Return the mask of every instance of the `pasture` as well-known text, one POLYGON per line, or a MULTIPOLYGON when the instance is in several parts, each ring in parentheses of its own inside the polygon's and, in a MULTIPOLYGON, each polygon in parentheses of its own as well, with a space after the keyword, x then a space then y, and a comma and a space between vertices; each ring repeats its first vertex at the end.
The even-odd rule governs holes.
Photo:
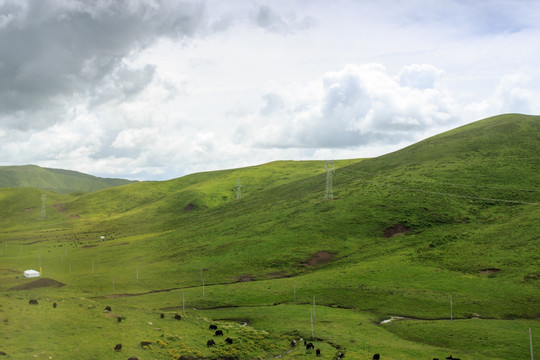
POLYGON ((538 236, 540 214, 539 165, 533 160, 538 152, 538 118, 510 115, 486 120, 440 135, 381 158, 335 161, 334 200, 324 200, 326 174, 321 162, 276 162, 253 167, 196 174, 168 181, 135 183, 84 194, 64 194, 29 188, 0 188, 0 349, 11 359, 47 358, 58 359, 79 358, 202 359, 313 359, 318 348, 322 359, 334 359, 341 353, 351 359, 371 359, 376 352, 383 359, 441 359, 450 355, 464 359, 530 359, 530 328, 534 352, 540 355, 540 300, 538 236), (25 269, 42 271, 38 280, 22 277, 25 269), (46 193, 46 218, 41 217, 41 194, 46 193), (235 184, 242 178, 242 199, 236 199, 235 184), (213 323, 225 334, 221 338, 208 328, 213 323), (315 348, 307 350, 299 338, 310 340, 315 348), (402 319, 380 324, 394 316, 402 319), (29 299, 36 299, 39 305, 29 305, 29 299))

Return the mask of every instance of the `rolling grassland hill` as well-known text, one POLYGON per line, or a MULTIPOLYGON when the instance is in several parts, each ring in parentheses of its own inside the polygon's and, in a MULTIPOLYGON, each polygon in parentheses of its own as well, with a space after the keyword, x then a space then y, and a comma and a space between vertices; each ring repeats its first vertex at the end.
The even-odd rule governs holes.
POLYGON ((74 171, 48 168, 44 168, 34 165, 26 165, 22 166, 0 166, 0 188, 15 187, 36 188, 65 194, 70 193, 91 192, 111 187, 118 186, 134 182, 129 180, 110 178, 101 178, 74 171))
POLYGON ((341 352, 351 359, 370 359, 375 352, 383 359, 421 359, 444 358, 451 354, 462 359, 513 359, 530 357, 529 337, 536 353, 540 352, 540 235, 540 116, 508 114, 477 121, 378 158, 336 161, 332 175, 333 199, 325 199, 327 174, 322 161, 279 161, 258 166, 195 174, 167 181, 135 183, 74 196, 47 192, 47 218, 40 217, 41 189, 0 189, 0 334, 5 334, 0 349, 14 358, 29 358, 35 355, 66 359, 75 352, 98 358, 138 356, 142 359, 253 359, 257 358, 312 359, 316 354, 302 346, 290 347, 292 339, 309 338, 325 359, 335 359, 341 352), (26 268, 42 269, 41 283, 20 277, 26 268), (208 330, 209 324, 217 324, 234 343, 228 344, 208 330), (125 345, 121 353, 111 351, 117 342, 125 345), (40 306, 27 305, 30 298, 39 300, 40 306), (216 339, 216 346, 205 346, 208 339, 216 339), (151 348, 139 345, 142 340, 152 342, 151 348), (23 341, 30 336, 36 339, 31 345, 23 341), (173 320, 173 314, 182 314, 182 321, 173 320), (112 306, 112 312, 102 312, 106 305, 112 306))

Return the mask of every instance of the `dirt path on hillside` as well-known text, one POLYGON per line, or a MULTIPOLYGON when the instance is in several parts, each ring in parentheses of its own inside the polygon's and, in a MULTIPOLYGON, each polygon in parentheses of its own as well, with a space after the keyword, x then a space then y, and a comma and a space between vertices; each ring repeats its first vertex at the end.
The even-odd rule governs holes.
MULTIPOLYGON (((241 275, 236 278, 236 282, 228 282, 204 285, 206 286, 229 285, 236 283, 258 281, 262 281, 274 279, 288 278, 296 276, 282 272, 275 273, 265 274, 270 278, 256 279, 253 275, 247 274, 241 275)), ((95 299, 131 297, 171 291, 194 288, 201 287, 198 285, 196 286, 178 287, 163 289, 150 290, 145 292, 135 293, 122 293, 106 295, 95 297, 95 299)), ((325 264, 333 260, 335 255, 327 251, 318 251, 311 256, 307 261, 301 263, 301 265, 308 267, 325 264)), ((114 244, 117 245, 124 245, 129 243, 114 244)))

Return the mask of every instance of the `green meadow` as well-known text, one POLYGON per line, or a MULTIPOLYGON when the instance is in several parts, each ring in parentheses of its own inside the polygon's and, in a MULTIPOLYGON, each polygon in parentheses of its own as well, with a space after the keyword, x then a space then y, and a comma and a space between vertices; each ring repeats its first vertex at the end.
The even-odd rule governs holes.
MULTIPOLYGON (((305 350, 302 338, 321 350, 321 359, 371 359, 376 352, 383 359, 443 359, 450 355, 462 359, 529 359, 540 350, 540 116, 509 114, 485 119, 433 137, 393 153, 370 159, 336 160, 332 179, 333 199, 325 199, 327 175, 324 161, 279 161, 252 167, 199 173, 161 182, 136 182, 89 192, 51 191, 52 186, 0 188, 0 349, 7 359, 127 359, 132 356, 142 359, 316 359, 315 350, 305 350), (41 271, 40 279, 24 278, 26 268, 41 271), (211 323, 223 331, 224 336, 215 336, 211 323), (30 298, 38 301, 39 305, 29 305, 30 298), (122 344, 121 351, 114 351, 115 344, 122 344), (213 338, 215 346, 206 345, 213 338)), ((85 189, 84 179, 76 177, 77 187, 85 189)), ((67 182, 65 189, 76 188, 67 182)))

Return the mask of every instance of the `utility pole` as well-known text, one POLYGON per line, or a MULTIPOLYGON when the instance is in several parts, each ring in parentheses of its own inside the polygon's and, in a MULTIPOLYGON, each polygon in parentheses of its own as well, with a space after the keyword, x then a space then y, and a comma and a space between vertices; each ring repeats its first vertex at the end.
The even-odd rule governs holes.
POLYGON ((335 172, 334 162, 333 160, 326 160, 325 163, 325 168, 327 173, 326 182, 326 186, 325 199, 328 200, 332 200, 333 198, 332 174, 333 173, 335 172))
POLYGON ((453 308, 452 303, 452 296, 450 296, 450 320, 453 321, 453 311, 452 306, 453 308))
POLYGON ((530 346, 531 360, 534 360, 533 351, 532 335, 532 331, 530 327, 529 330, 530 346))
POLYGON ((314 335, 313 320, 313 309, 309 309, 311 310, 310 313, 311 330, 311 337, 312 341, 314 339, 314 335))

